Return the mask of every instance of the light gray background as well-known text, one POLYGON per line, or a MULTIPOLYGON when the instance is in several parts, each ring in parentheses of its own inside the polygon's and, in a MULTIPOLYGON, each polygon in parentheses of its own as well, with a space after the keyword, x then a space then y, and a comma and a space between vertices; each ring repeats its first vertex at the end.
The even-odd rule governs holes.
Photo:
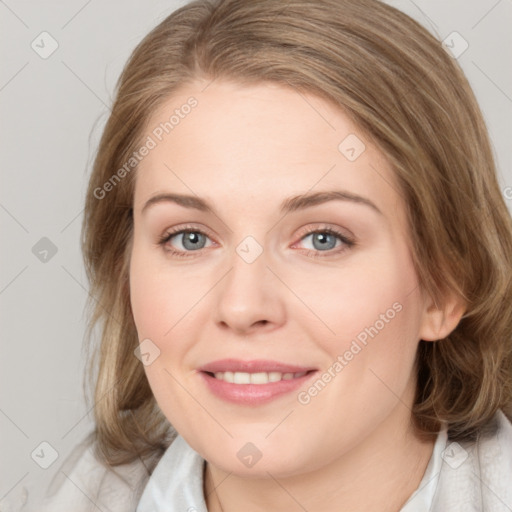
MULTIPOLYGON (((93 426, 82 396, 84 316, 83 311, 88 291, 79 248, 80 227, 87 179, 97 143, 108 113, 115 82, 132 49, 148 31, 186 1, 44 1, 0 0, 1 66, 0 70, 1 144, 0 224, 2 232, 0 279, 1 342, 0 393, 0 500, 30 480, 45 485, 61 461, 93 426), (41 469, 30 455, 44 441, 50 443, 60 456, 48 470, 41 469), (30 46, 46 30, 58 43, 58 49, 47 59, 41 58, 30 46), (49 238, 57 248, 57 254, 42 263, 31 249, 43 237, 49 238)), ((512 0, 415 0, 388 2, 405 11, 443 39, 456 31, 469 43, 469 47, 458 59, 475 91, 486 118, 497 157, 502 190, 512 211, 511 135, 512 103, 512 30, 512 0)))

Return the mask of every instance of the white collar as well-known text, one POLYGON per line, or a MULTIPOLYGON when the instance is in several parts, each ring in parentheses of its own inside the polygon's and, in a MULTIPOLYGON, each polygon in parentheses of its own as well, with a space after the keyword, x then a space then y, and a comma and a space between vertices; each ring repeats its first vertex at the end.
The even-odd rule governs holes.
POLYGON ((203 490, 203 473, 205 460, 194 450, 190 446, 182 436, 178 435, 166 451, 155 468, 144 490, 135 512, 173 512, 177 511, 190 512, 208 512, 206 506, 203 490))
MULTIPOLYGON (((491 512, 510 512, 512 508, 512 425, 500 410, 494 417, 492 433, 474 443, 456 443, 449 440, 445 426, 438 434, 431 457, 419 486, 399 512, 491 512)), ((163 455, 148 481, 135 512, 207 512, 203 489, 203 474, 205 461, 186 441, 179 434, 163 455)))

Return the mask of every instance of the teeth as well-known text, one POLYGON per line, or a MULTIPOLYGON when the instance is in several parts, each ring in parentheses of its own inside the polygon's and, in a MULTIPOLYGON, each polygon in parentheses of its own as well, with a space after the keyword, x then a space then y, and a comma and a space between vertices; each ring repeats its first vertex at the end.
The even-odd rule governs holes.
POLYGON ((234 372, 233 378, 233 382, 236 384, 246 384, 250 383, 251 377, 250 379, 250 374, 246 373, 238 372, 234 372))
POLYGON ((271 372, 245 373, 247 372, 231 372, 227 371, 225 372, 216 372, 214 375, 216 379, 223 380, 230 383, 241 384, 265 384, 282 380, 289 380, 301 377, 308 372, 291 373, 271 372))

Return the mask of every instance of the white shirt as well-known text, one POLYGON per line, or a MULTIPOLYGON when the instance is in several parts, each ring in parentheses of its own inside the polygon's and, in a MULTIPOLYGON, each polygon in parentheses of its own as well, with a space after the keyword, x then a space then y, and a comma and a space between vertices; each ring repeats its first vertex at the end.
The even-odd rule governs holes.
MULTIPOLYGON (((180 435, 162 457, 146 487, 135 512, 170 512, 174 511, 199 512, 207 512, 203 491, 203 467, 204 459, 191 448, 180 435), (176 478, 177 473, 180 477, 176 478)), ((442 464, 441 456, 446 444, 447 438, 446 428, 443 428, 437 436, 432 455, 420 485, 404 507, 398 512, 428 512, 434 495, 442 464)))
MULTIPOLYGON (((149 478, 140 461, 114 468, 105 468, 94 458, 91 445, 79 444, 63 463, 47 491, 44 502, 37 498, 31 500, 30 491, 28 502, 22 507, 24 488, 18 489, 18 494, 0 502, 0 512, 94 512, 166 512, 207 512, 203 491, 203 478, 204 460, 179 434, 163 455, 149 478)), ((512 512, 512 425, 502 412, 498 411, 487 429, 476 442, 453 442, 449 439, 445 426, 438 434, 431 457, 419 486, 399 512, 512 512)))
MULTIPOLYGON (((399 512, 512 512, 512 425, 500 410, 489 427, 489 436, 474 443, 459 443, 449 441, 445 425, 438 434, 431 457, 419 486, 399 512)), ((180 435, 165 453, 153 472, 135 512, 169 512, 180 510, 191 512, 207 512, 203 492, 203 460, 180 435)))

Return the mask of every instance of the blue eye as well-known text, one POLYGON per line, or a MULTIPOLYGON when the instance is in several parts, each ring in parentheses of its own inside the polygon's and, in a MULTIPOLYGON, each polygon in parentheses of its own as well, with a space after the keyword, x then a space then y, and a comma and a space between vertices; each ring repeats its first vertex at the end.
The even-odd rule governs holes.
POLYGON ((301 242, 311 236, 312 240, 313 249, 308 249, 306 255, 314 257, 324 257, 336 255, 349 249, 355 245, 355 242, 344 235, 335 229, 331 228, 312 228, 307 231, 306 235, 302 236, 301 242), (336 245, 338 240, 341 242, 338 246, 336 245), (334 250, 337 246, 338 248, 334 250))
POLYGON ((182 230, 166 233, 159 241, 159 245, 166 246, 172 239, 176 238, 180 241, 182 246, 184 249, 175 250, 166 248, 172 255, 188 257, 187 252, 193 252, 205 248, 205 241, 209 237, 204 233, 197 229, 180 229, 182 230))
POLYGON ((338 236, 327 232, 317 232, 306 235, 302 240, 303 240, 311 236, 314 248, 314 249, 319 250, 327 250, 334 249, 339 238, 338 236))
MULTIPOLYGON (((212 245, 206 245, 208 240, 210 240, 209 236, 201 230, 192 226, 190 226, 165 233, 158 241, 158 245, 163 247, 166 252, 173 256, 180 257, 193 257, 195 252, 199 252, 203 249, 212 245), (174 239, 178 240, 182 247, 177 248, 170 242, 174 239)), ((354 241, 335 229, 331 228, 311 228, 299 239, 302 241, 308 238, 312 238, 313 249, 306 249, 306 255, 313 257, 325 257, 337 255, 344 251, 349 249, 355 245, 354 241)))
POLYGON ((183 231, 172 237, 173 238, 181 234, 181 242, 183 246, 187 249, 192 250, 197 250, 203 248, 205 244, 205 240, 206 236, 202 233, 195 231, 183 231))

